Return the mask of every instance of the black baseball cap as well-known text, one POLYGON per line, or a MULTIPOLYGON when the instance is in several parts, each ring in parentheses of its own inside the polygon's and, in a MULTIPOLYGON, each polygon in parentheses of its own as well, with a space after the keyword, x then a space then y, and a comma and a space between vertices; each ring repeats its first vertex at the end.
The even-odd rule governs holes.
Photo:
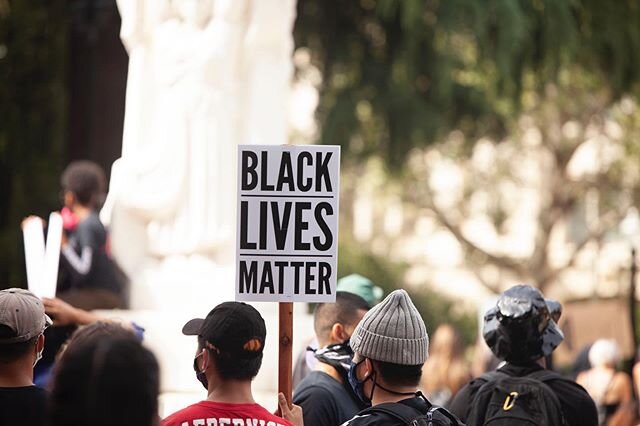
POLYGON ((183 326, 182 334, 192 336, 199 336, 215 347, 221 354, 244 358, 251 358, 261 355, 263 351, 266 337, 266 329, 264 320, 260 314, 253 306, 240 302, 225 302, 216 306, 204 319, 196 318, 189 321, 183 326))

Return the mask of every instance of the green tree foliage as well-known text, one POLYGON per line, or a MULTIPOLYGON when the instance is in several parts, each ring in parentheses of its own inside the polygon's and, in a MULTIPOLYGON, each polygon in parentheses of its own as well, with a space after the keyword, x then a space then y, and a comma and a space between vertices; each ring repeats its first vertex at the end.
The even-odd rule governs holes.
POLYGON ((61 170, 65 133, 66 101, 65 68, 67 49, 67 12, 66 2, 44 2, 37 0, 26 0, 14 1, 0 0, 0 138, 0 288, 26 285, 20 227, 22 216, 27 212, 45 216, 58 205, 59 175, 61 170))
POLYGON ((520 112, 522 89, 526 76, 533 76, 538 90, 542 91, 546 83, 555 82, 562 69, 598 75, 611 91, 612 100, 633 89, 640 75, 640 3, 634 0, 606 1, 588 0, 363 0, 346 2, 338 0, 299 0, 295 34, 297 47, 308 47, 324 76, 321 101, 318 113, 322 125, 321 138, 323 143, 342 144, 356 160, 372 154, 381 154, 392 169, 400 167, 412 147, 431 143, 456 127, 469 136, 489 134, 498 137, 504 134, 510 120, 520 112))
MULTIPOLYGON (((406 269, 404 265, 392 262, 387 259, 374 254, 362 245, 350 240, 343 238, 339 248, 338 272, 340 277, 355 273, 366 276, 383 289, 385 296, 397 288, 403 288, 404 276, 406 269)), ((439 324, 447 322, 453 324, 460 332, 466 346, 474 343, 477 333, 477 318, 464 307, 457 306, 455 301, 426 288, 415 289, 407 288, 412 300, 423 317, 429 333, 433 333, 439 324)))

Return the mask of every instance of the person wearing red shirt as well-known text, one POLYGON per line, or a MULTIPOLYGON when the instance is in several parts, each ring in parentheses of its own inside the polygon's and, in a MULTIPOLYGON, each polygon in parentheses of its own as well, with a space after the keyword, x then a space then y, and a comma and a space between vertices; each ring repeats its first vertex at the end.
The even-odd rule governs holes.
POLYGON ((301 425, 302 414, 300 407, 289 408, 282 394, 279 395, 279 406, 284 418, 272 414, 254 401, 251 384, 261 366, 266 335, 265 323, 258 311, 250 305, 239 302, 224 302, 211 310, 205 319, 193 319, 186 323, 182 330, 183 334, 197 336, 198 343, 197 350, 193 365, 197 378, 208 391, 207 399, 180 410, 161 421, 163 426, 284 426, 301 425))

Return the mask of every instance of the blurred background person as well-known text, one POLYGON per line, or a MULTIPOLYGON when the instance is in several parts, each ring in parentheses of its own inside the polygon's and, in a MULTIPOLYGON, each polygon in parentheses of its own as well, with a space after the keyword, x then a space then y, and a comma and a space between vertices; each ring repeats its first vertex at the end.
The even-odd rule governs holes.
POLYGON ((464 357, 464 350, 459 332, 450 324, 443 324, 437 327, 430 343, 429 357, 424 364, 421 386, 427 397, 434 405, 447 406, 453 397, 471 378, 470 372, 464 357))
POLYGON ((114 263, 107 253, 107 232, 99 218, 98 211, 104 199, 106 191, 106 179, 103 170, 95 163, 88 161, 75 161, 68 165, 61 177, 63 203, 75 220, 65 220, 65 231, 61 251, 61 267, 57 293, 59 298, 79 308, 88 310, 95 309, 104 309, 124 307, 123 289, 124 283, 114 263))
POLYGON ((633 404, 633 393, 631 379, 626 373, 615 370, 621 359, 620 350, 616 342, 609 339, 600 339, 594 343, 589 351, 589 360, 591 368, 580 373, 577 378, 577 382, 585 388, 596 404, 598 412, 598 424, 602 426, 609 425, 615 426, 631 425, 634 419, 633 404))
POLYGON ((50 426, 114 426, 154 426, 158 424, 159 367, 155 357, 148 349, 144 348, 133 334, 113 324, 105 326, 97 324, 89 326, 71 340, 55 369, 50 398, 50 426))

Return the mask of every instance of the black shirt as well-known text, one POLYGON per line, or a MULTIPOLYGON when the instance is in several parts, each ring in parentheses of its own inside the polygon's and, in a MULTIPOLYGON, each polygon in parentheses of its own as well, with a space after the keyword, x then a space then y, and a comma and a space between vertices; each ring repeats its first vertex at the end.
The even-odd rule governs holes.
MULTIPOLYGON (((584 388, 572 381, 558 374, 558 379, 544 382, 554 391, 560 402, 565 419, 569 426, 598 426, 596 406, 593 401, 584 388)), ((460 418, 465 423, 471 407, 471 403, 476 393, 486 381, 475 379, 460 390, 453 400, 450 406, 450 411, 460 418)), ((512 376, 519 377, 525 376, 535 371, 542 370, 542 367, 537 364, 533 364, 526 366, 519 366, 508 364, 498 370, 512 376)))
POLYGON ((364 407, 347 388, 348 384, 342 384, 324 372, 318 371, 311 371, 301 382, 295 390, 292 402, 303 407, 304 426, 337 426, 348 420, 364 407))
POLYGON ((61 251, 61 271, 62 277, 57 288, 59 292, 74 289, 97 288, 111 291, 120 294, 122 285, 120 278, 116 273, 115 266, 105 250, 107 237, 107 233, 96 212, 93 212, 78 224, 76 228, 69 237, 68 244, 61 251))
POLYGON ((46 424, 46 401, 47 397, 45 391, 34 386, 28 386, 24 387, 0 387, 0 425, 13 426, 41 426, 46 424))

